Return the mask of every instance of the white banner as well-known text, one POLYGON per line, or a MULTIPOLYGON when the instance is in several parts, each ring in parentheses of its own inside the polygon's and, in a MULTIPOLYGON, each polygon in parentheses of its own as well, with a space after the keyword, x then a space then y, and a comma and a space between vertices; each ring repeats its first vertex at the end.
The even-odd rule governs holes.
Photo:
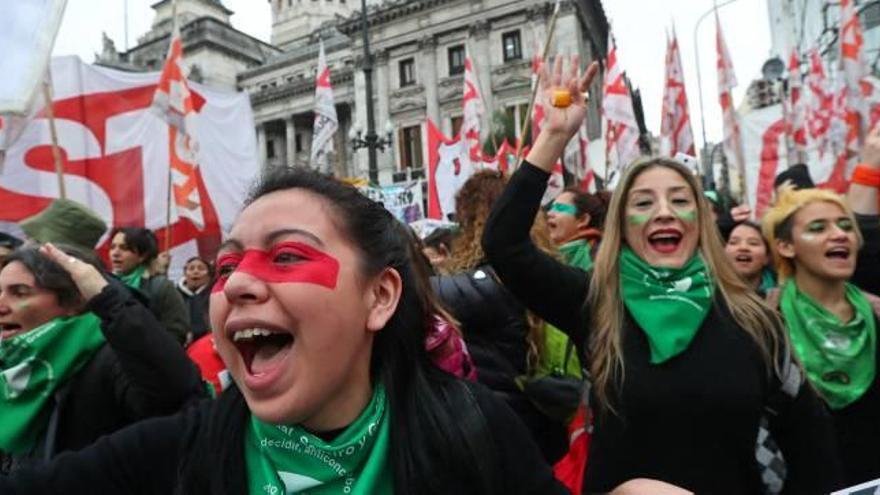
MULTIPOLYGON (((169 159, 169 125, 149 110, 160 74, 128 73, 84 64, 76 57, 53 58, 54 105, 59 141, 64 157, 65 182, 68 198, 83 203, 98 213, 111 226, 145 226, 155 230, 163 247, 165 237, 169 159)), ((193 97, 203 102, 197 115, 196 138, 199 142, 197 182, 202 203, 205 225, 200 229, 188 218, 178 218, 172 210, 172 275, 178 274, 186 258, 196 254, 211 257, 240 210, 248 188, 259 172, 252 112, 247 94, 220 91, 192 84, 193 97)), ((5 167, 0 176, 0 221, 16 222, 40 211, 59 195, 58 184, 54 170, 48 124, 40 101, 31 121, 6 153, 5 167)), ((106 234, 99 251, 107 248, 106 234)))
POLYGON ((423 206, 422 182, 417 180, 412 182, 380 187, 365 186, 359 187, 360 191, 369 198, 380 203, 399 220, 408 224, 424 219, 423 206))
POLYGON ((0 60, 0 113, 26 113, 34 96, 39 89, 44 77, 47 64, 60 24, 67 0, 7 0, 0 7, 0 47, 2 54, 0 60))

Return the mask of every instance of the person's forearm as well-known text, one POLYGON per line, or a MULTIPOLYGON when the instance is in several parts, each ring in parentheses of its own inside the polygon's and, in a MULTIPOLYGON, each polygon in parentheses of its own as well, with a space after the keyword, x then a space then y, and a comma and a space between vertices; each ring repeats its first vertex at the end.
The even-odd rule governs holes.
POLYGON ((848 194, 848 200, 851 207, 855 213, 865 215, 875 215, 880 214, 880 194, 878 194, 879 188, 860 184, 853 182, 850 186, 848 194))
POLYGON ((555 133, 545 132, 541 132, 538 136, 535 142, 525 160, 548 173, 552 172, 554 165, 562 155, 569 139, 567 136, 555 133))

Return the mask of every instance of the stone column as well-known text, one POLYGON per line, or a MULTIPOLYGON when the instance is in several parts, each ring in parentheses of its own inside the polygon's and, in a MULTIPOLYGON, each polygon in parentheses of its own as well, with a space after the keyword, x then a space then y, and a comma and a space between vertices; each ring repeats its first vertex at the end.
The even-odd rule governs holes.
POLYGON ((264 125, 263 123, 258 123, 256 127, 257 138, 257 142, 259 161, 262 170, 266 170, 267 166, 267 143, 264 125))
POLYGON ((287 167, 291 167, 295 165, 296 148, 295 140, 296 142, 296 129, 293 115, 289 115, 285 120, 286 153, 285 160, 285 164, 287 167))
POLYGON ((474 52, 469 54, 478 77, 485 110, 481 120, 481 128, 488 132, 491 127, 491 115, 496 110, 494 104, 494 97, 491 82, 491 76, 492 68, 489 38, 490 28, 490 23, 486 20, 480 20, 471 25, 470 32, 472 39, 468 48, 474 52))
MULTIPOLYGON (((382 49, 378 49, 374 56, 375 65, 374 67, 375 81, 374 90, 377 101, 375 116, 376 131, 380 138, 385 138, 385 123, 390 120, 389 96, 390 92, 389 81, 389 56, 387 50, 382 49)), ((378 154, 378 167, 380 170, 384 169, 393 170, 394 166, 393 159, 393 153, 387 147, 386 150, 378 154)))
POLYGON ((423 54, 423 62, 417 65, 422 69, 420 76, 421 82, 424 88, 426 100, 426 111, 427 117, 437 125, 441 125, 439 121, 438 83, 437 76, 437 67, 436 56, 437 42, 432 34, 423 38, 419 42, 419 47, 423 54))

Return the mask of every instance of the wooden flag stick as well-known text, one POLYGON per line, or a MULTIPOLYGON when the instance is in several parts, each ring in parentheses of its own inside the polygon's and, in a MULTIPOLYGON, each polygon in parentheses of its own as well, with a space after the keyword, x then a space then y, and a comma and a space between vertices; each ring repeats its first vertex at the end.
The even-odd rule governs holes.
POLYGON ((51 138, 53 159, 59 188, 59 196, 62 200, 67 198, 64 179, 63 164, 60 148, 58 142, 58 138, 54 114, 53 102, 50 85, 50 81, 43 81, 43 93, 46 104, 46 110, 49 121, 50 133, 51 138))
MULTIPOLYGON (((531 95, 529 105, 527 111, 526 118, 522 124, 518 138, 516 157, 517 157, 515 170, 519 168, 524 158, 523 153, 523 140, 530 127, 536 99, 540 87, 541 79, 541 73, 544 71, 539 71, 536 77, 536 82, 531 95)), ((546 60, 550 49, 550 45, 555 31, 555 27, 559 12, 559 3, 557 2, 552 15, 547 35, 545 41, 542 57, 542 65, 546 60)))
MULTIPOLYGON (((166 227, 166 233, 164 245, 164 252, 167 253, 171 250, 172 232, 171 220, 173 181, 172 162, 176 152, 176 131, 169 125, 169 162, 167 182, 166 227)), ((170 38, 171 43, 173 43, 178 21, 177 16, 177 0, 172 0, 172 32, 170 38)), ((171 45, 169 45, 169 57, 171 52, 171 45)))

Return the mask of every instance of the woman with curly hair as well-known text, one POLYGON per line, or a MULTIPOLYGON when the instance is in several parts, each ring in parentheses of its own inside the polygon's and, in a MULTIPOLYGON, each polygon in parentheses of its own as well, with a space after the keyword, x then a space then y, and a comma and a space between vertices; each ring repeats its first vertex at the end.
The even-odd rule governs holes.
MULTIPOLYGON (((456 218, 460 226, 460 232, 453 244, 452 255, 447 264, 450 274, 433 278, 433 284, 441 300, 461 325, 462 333, 476 365, 478 380, 503 396, 528 426, 548 461, 553 462, 563 455, 567 446, 564 425, 545 416, 530 402, 517 385, 516 378, 527 374, 538 363, 544 339, 544 322, 528 313, 523 305, 499 281, 485 258, 480 241, 482 237, 486 220, 493 205, 503 192, 507 181, 501 173, 494 171, 481 171, 469 178, 456 195, 456 218)), ((547 253, 554 252, 542 216, 535 216, 531 231, 532 238, 547 253)))

